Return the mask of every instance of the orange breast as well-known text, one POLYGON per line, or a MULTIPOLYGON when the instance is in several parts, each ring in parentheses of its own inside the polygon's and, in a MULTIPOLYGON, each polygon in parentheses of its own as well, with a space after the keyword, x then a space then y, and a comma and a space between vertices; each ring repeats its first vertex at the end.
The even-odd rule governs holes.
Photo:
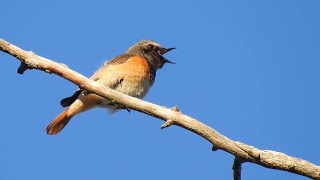
POLYGON ((122 77, 123 81, 121 82, 121 86, 118 87, 114 90, 116 90, 134 97, 141 98, 142 98, 146 95, 153 83, 153 80, 151 74, 151 70, 150 70, 148 62, 141 56, 135 56, 130 58, 125 62, 121 64, 114 65, 110 65, 111 70, 110 68, 109 70, 114 71, 113 76, 107 79, 111 79, 115 77, 120 78, 118 77, 122 77))
POLYGON ((122 71, 126 72, 128 78, 138 81, 144 81, 146 80, 151 81, 150 69, 148 64, 144 57, 140 56, 137 55, 128 59, 125 63, 118 65, 117 65, 120 71, 122 71))

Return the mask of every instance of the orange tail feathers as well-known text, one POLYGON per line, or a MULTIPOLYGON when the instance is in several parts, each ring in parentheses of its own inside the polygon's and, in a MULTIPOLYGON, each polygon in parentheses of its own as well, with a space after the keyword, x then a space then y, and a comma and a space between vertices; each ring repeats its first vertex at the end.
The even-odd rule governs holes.
POLYGON ((71 120, 72 116, 68 115, 68 109, 70 108, 68 108, 66 109, 51 122, 46 129, 47 133, 47 134, 51 135, 55 135, 59 133, 68 123, 71 120))

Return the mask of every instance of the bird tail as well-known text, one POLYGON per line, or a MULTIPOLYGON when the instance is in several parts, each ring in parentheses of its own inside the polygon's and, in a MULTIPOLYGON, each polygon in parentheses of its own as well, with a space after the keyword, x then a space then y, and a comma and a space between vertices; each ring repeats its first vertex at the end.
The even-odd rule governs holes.
POLYGON ((46 129, 47 133, 47 134, 51 135, 55 135, 59 133, 68 123, 71 120, 72 116, 73 115, 68 115, 68 109, 70 108, 67 108, 50 123, 46 129))

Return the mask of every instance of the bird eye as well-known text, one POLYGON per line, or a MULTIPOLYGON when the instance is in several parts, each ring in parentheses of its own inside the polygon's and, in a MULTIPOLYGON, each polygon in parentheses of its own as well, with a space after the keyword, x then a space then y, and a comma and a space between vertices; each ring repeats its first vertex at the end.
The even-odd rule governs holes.
POLYGON ((148 49, 151 49, 149 50, 154 49, 155 46, 151 44, 148 45, 148 49))

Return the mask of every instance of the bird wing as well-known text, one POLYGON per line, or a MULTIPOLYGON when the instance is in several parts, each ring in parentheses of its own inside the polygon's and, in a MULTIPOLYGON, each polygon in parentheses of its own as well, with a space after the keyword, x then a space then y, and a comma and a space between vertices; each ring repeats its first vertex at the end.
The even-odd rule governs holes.
MULTIPOLYGON (((103 71, 108 71, 108 68, 105 68, 105 66, 114 65, 116 65, 124 63, 129 59, 134 56, 135 56, 134 54, 126 53, 122 55, 120 55, 116 57, 110 61, 106 62, 103 66, 104 67, 99 68, 90 78, 91 79, 94 81, 98 81, 103 73, 105 72, 103 71)), ((78 89, 72 96, 68 97, 65 98, 60 101, 60 105, 63 107, 67 107, 71 105, 78 97, 83 91, 84 90, 78 89)), ((119 79, 114 82, 110 82, 109 87, 113 89, 115 89, 122 81, 122 79, 119 79)))

